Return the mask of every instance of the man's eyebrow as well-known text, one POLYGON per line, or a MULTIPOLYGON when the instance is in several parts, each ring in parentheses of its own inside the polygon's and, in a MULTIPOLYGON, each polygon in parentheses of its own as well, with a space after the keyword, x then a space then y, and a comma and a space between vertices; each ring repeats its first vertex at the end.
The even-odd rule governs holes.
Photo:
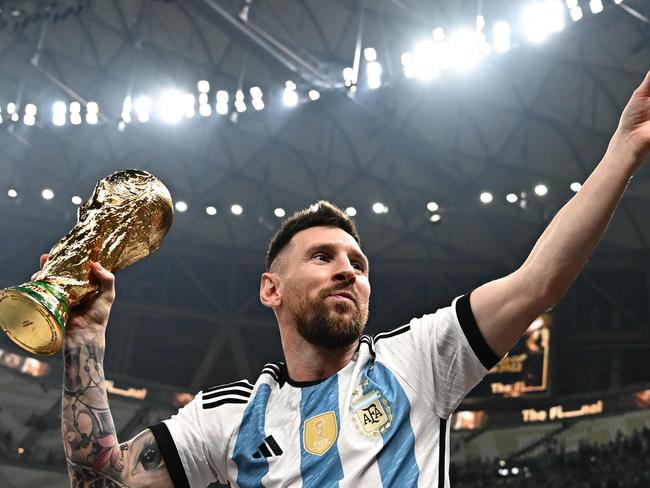
MULTIPOLYGON (((311 246, 306 250, 305 254, 310 255, 318 251, 325 251, 329 252, 333 254, 336 249, 336 246, 330 243, 320 243, 311 246)), ((361 252, 355 249, 353 249, 351 253, 355 258, 360 259, 363 263, 366 269, 369 269, 369 262, 367 257, 361 252)))

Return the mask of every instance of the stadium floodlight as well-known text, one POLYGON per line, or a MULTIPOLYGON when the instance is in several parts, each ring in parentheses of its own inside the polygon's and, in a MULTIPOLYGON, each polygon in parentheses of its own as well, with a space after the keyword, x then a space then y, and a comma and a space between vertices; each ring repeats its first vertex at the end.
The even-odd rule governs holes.
POLYGON ((11 102, 7 104, 7 112, 8 114, 12 114, 16 112, 16 104, 13 102, 11 102))
POLYGON ((14 189, 12 188, 8 190, 7 195, 11 198, 16 198, 18 195, 17 191, 14 189))
POLYGON ((542 43, 551 33, 558 32, 564 28, 565 22, 565 12, 564 7, 560 1, 556 0, 545 0, 531 3, 524 7, 521 16, 522 25, 526 38, 533 43, 542 43))
POLYGON ((236 94, 235 95, 235 101, 234 105, 237 112, 240 113, 245 112, 247 108, 244 99, 244 94, 242 90, 237 90, 236 94))
POLYGON ((432 201, 427 203, 426 208, 431 212, 435 212, 439 209, 439 205, 435 202, 432 201))
POLYGON ((441 215, 436 213, 434 213, 429 217, 430 222, 435 223, 439 222, 441 219, 441 215))
POLYGON ((595 14, 602 12, 604 7, 603 6, 602 0, 590 0, 589 4, 591 12, 595 14))
POLYGON ((345 213, 349 216, 352 217, 356 216, 357 212, 355 208, 353 207, 348 207, 345 209, 345 213))
POLYGON ((78 196, 74 196, 71 198, 71 202, 75 205, 80 205, 82 202, 82 198, 78 196))
POLYGON ((187 203, 183 201, 177 201, 175 204, 175 209, 180 212, 184 212, 187 211, 188 207, 187 203))
POLYGON ((569 10, 570 10, 578 6, 578 0, 565 0, 566 6, 569 10))
POLYGON ((166 90, 161 96, 159 102, 159 114, 162 120, 167 123, 178 123, 184 115, 184 98, 182 94, 175 90, 166 90))
POLYGON ((200 80, 197 84, 198 91, 201 93, 208 93, 210 90, 210 85, 208 81, 206 80, 200 80))
POLYGON ((266 106, 261 98, 254 98, 251 103, 253 107, 256 111, 259 111, 261 110, 266 106))
POLYGON ((577 6, 573 7, 570 11, 570 15, 573 21, 576 22, 583 18, 583 13, 581 7, 577 6))
POLYGON ((217 214, 217 209, 213 206, 207 206, 205 210, 208 215, 213 216, 217 214))
POLYGON ((401 55, 401 59, 404 75, 407 79, 416 76, 416 72, 415 59, 413 53, 409 52, 406 52, 401 55))
POLYGON ((263 98, 263 94, 261 88, 258 86, 252 86, 249 91, 251 96, 253 99, 258 98, 263 98))
POLYGON ((548 189, 546 185, 542 184, 539 184, 535 186, 534 191, 536 195, 540 196, 544 196, 548 193, 548 189))
POLYGON ((212 113, 212 109, 211 105, 207 104, 200 104, 199 107, 199 114, 203 117, 209 117, 212 113))
POLYGON ((511 203, 515 203, 518 201, 518 197, 517 195, 513 193, 509 193, 506 197, 507 202, 511 203))
POLYGON ((286 213, 284 209, 280 208, 276 208, 274 211, 274 215, 279 218, 280 218, 284 217, 286 213))
POLYGON ((288 81, 283 92, 283 97, 282 97, 284 105, 288 107, 293 107, 297 105, 298 101, 298 96, 296 92, 296 85, 292 82, 288 81))
POLYGON ((503 53, 509 51, 511 47, 511 42, 510 38, 511 34, 511 30, 510 26, 507 22, 503 21, 496 21, 493 26, 493 45, 495 52, 499 53, 503 53))
POLYGON ((42 191, 42 197, 47 200, 49 200, 53 199, 54 195, 53 191, 51 189, 47 189, 47 188, 42 191))
POLYGON ((25 105, 25 115, 30 115, 35 116, 37 112, 37 108, 36 105, 29 103, 25 105))
POLYGON ((35 115, 25 114, 23 118, 23 123, 27 126, 31 126, 35 125, 35 115))
POLYGON ((65 125, 66 120, 67 108, 65 102, 61 101, 56 101, 53 105, 53 110, 52 108, 53 116, 52 121, 54 125, 61 126, 65 125))
POLYGON ((243 212, 243 208, 241 205, 237 204, 233 204, 231 207, 231 212, 235 215, 241 215, 243 212))
POLYGON ((209 97, 207 93, 200 93, 198 99, 200 105, 208 104, 209 102, 209 97))
POLYGON ((93 101, 89 101, 86 106, 86 122, 91 125, 94 125, 98 123, 98 116, 99 108, 97 103, 93 101))
POLYGON ((354 72, 353 68, 349 67, 347 67, 343 69, 342 73, 345 86, 349 87, 353 85, 355 80, 354 79, 354 72))
POLYGON ((228 112, 228 105, 229 95, 227 91, 223 90, 218 90, 216 96, 216 112, 221 115, 226 115, 228 112))
POLYGON ((132 101, 131 96, 126 96, 123 103, 123 107, 121 117, 122 121, 126 124, 131 123, 132 119, 131 117, 132 105, 132 101))
POLYGON ((81 104, 77 101, 72 101, 69 106, 70 116, 70 120, 73 125, 79 125, 82 121, 80 113, 81 111, 81 104))
POLYGON ((17 112, 13 112, 15 113, 11 114, 11 120, 14 122, 18 122, 19 118, 19 114, 17 112))
POLYGON ((372 209, 374 213, 379 214, 383 214, 388 213, 388 209, 389 210, 387 206, 380 202, 377 202, 372 205, 372 209))
POLYGON ((433 78, 440 72, 443 67, 447 66, 449 59, 449 49, 447 44, 442 42, 436 43, 429 41, 422 41, 415 47, 413 55, 413 63, 415 74, 419 79, 426 80, 433 78))
POLYGON ((582 186, 582 184, 578 182, 573 182, 572 184, 571 182, 570 188, 573 192, 577 192, 581 190, 582 186))
POLYGON ((376 61, 372 61, 367 64, 366 70, 368 87, 371 89, 378 89, 381 85, 381 80, 382 68, 380 63, 376 61))
POLYGON ((136 115, 140 123, 146 123, 150 120, 150 116, 152 108, 152 103, 150 98, 146 96, 140 96, 136 98, 133 104, 133 108, 135 109, 136 115))
POLYGON ((478 32, 482 31, 485 27, 485 19, 483 15, 479 14, 476 18, 476 31, 478 32))
POLYGON ((371 47, 368 47, 364 49, 364 57, 367 62, 372 62, 377 60, 377 54, 375 49, 371 47))
POLYGON ((445 33, 443 28, 441 27, 436 27, 432 32, 433 39, 438 42, 442 42, 443 41, 445 37, 445 33))
POLYGON ((310 100, 315 101, 319 99, 320 97, 320 92, 314 89, 313 89, 309 91, 308 94, 310 100))
POLYGON ((493 195, 489 192, 482 192, 480 195, 480 201, 485 204, 488 204, 492 202, 493 200, 493 195))

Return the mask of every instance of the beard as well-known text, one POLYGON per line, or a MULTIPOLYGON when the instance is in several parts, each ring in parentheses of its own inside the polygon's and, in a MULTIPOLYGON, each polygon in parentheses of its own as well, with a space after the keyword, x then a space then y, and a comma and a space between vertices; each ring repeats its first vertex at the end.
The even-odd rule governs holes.
POLYGON ((306 341, 315 346, 329 350, 338 350, 349 346, 359 340, 365 328, 368 318, 368 307, 358 305, 358 299, 353 304, 349 301, 336 301, 333 305, 325 302, 331 291, 315 299, 307 299, 299 305, 296 317, 297 331, 306 341))

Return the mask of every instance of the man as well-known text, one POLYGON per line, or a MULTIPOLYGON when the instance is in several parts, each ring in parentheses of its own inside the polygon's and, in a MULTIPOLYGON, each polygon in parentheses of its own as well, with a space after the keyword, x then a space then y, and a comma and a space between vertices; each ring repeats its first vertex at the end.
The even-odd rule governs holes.
POLYGON ((175 416, 119 445, 107 402, 103 373, 104 334, 114 296, 114 276, 96 264, 92 273, 101 285, 97 297, 71 317, 65 339, 65 379, 63 403, 63 439, 71 477, 74 485, 109 486, 204 487, 216 480, 240 487, 279 486, 448 487, 449 417, 463 397, 514 344, 538 315, 560 301, 602 236, 630 178, 641 165, 650 147, 650 72, 626 107, 605 156, 580 190, 556 215, 520 268, 504 278, 492 281, 457 299, 449 307, 373 338, 362 335, 367 318, 370 292, 368 260, 362 252, 354 225, 341 211, 323 201, 289 219, 272 240, 260 286, 260 301, 276 313, 286 362, 268 365, 254 384, 241 381, 204 390, 175 416))

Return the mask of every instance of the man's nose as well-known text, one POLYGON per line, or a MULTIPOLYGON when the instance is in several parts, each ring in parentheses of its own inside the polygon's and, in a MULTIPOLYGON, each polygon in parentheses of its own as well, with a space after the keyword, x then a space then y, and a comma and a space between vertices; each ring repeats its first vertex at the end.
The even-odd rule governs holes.
POLYGON ((340 267, 335 274, 334 279, 341 282, 349 282, 353 283, 356 278, 355 270, 350 261, 347 260, 341 264, 340 267))

